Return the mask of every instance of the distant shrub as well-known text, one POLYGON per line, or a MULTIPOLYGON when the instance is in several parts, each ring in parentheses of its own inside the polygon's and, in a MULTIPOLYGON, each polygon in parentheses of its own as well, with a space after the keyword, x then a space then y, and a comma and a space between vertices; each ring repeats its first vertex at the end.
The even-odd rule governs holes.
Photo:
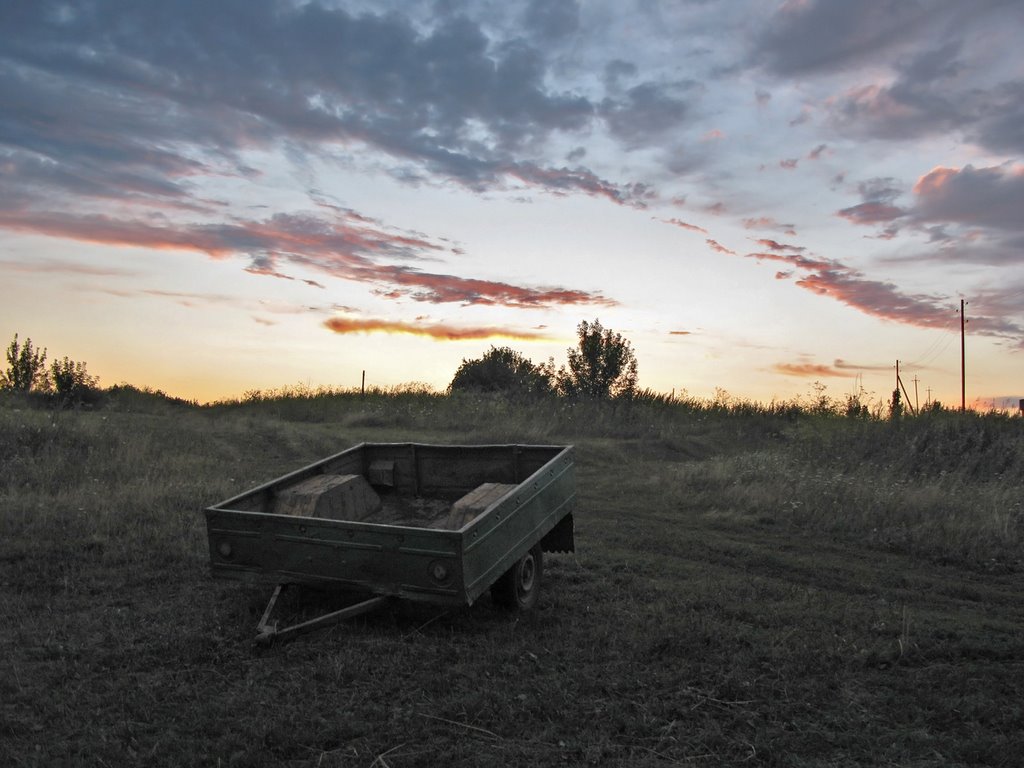
POLYGON ((904 412, 904 406, 902 402, 900 390, 896 387, 893 391, 890 403, 889 414, 890 421, 899 421, 904 412))
POLYGON ((62 408, 77 407, 84 405, 94 405, 100 400, 101 395, 98 378, 89 374, 85 363, 73 361, 66 357, 53 362, 50 372, 50 379, 52 387, 52 397, 55 404, 62 408))
POLYGON ((448 388, 449 392, 498 393, 516 397, 545 395, 551 391, 551 366, 537 365, 510 347, 492 347, 479 359, 464 359, 455 374, 448 388))
POLYGON ((125 383, 121 383, 110 387, 103 391, 103 403, 104 407, 118 410, 144 412, 159 411, 167 407, 198 407, 198 402, 171 396, 161 390, 148 387, 138 387, 125 383))

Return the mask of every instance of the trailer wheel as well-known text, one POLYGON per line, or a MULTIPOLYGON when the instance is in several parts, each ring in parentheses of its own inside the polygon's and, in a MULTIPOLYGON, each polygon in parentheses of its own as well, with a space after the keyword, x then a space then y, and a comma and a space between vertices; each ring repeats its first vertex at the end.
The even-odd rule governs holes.
POLYGON ((495 603, 509 609, 528 610, 534 607, 538 600, 542 581, 543 567, 542 552, 539 543, 531 549, 491 586, 491 596, 495 603))

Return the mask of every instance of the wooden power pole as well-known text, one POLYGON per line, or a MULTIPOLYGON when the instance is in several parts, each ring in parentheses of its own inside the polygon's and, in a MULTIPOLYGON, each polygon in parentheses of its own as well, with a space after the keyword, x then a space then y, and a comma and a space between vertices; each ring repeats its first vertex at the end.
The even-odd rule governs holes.
POLYGON ((899 361, 897 358, 896 363, 896 391, 902 390, 906 406, 906 407, 912 414, 916 416, 918 412, 915 396, 915 404, 911 404, 909 396, 901 379, 899 368, 899 361))
POLYGON ((961 331, 961 412, 965 411, 966 407, 965 392, 965 326, 966 322, 965 313, 965 307, 967 303, 961 298, 960 307, 961 331))

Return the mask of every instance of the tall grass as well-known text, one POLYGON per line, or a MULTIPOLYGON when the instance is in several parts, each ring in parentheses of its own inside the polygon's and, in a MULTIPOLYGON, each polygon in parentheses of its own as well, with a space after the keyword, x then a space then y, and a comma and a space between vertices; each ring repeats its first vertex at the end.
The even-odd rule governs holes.
MULTIPOLYGON (((95 412, 65 412, 20 408, 7 399, 0 406, 0 489, 7 503, 4 527, 35 524, 57 515, 77 536, 85 518, 94 535, 108 542, 124 540, 116 526, 136 526, 134 536, 170 525, 167 508, 194 508, 197 498, 213 499, 245 482, 253 483, 362 440, 557 443, 579 443, 583 459, 608 460, 612 471, 649 475, 682 514, 701 515, 745 525, 782 525, 866 540, 880 547, 1002 568, 1019 561, 1024 523, 1018 480, 1024 473, 1024 420, 1003 415, 943 412, 898 421, 840 416, 839 409, 797 402, 758 404, 719 396, 710 401, 641 392, 629 401, 593 402, 549 398, 516 400, 494 395, 441 395, 420 384, 387 390, 313 389, 300 387, 248 394, 243 398, 202 407, 134 390, 95 412), (111 523, 106 510, 127 508, 134 512, 111 523)), ((190 536, 192 523, 180 523, 190 536)))
POLYGON ((96 410, 53 412, 0 397, 0 747, 1 765, 478 765, 1011 765, 1022 748, 1020 601, 1022 420, 970 414, 887 422, 798 407, 648 396, 611 404, 445 397, 428 391, 341 392, 266 395, 201 407, 135 391, 96 410), (523 616, 500 612, 485 599, 467 610, 400 604, 254 658, 247 645, 269 590, 209 580, 201 507, 362 440, 575 443, 578 449, 577 554, 550 558, 541 606, 523 616))

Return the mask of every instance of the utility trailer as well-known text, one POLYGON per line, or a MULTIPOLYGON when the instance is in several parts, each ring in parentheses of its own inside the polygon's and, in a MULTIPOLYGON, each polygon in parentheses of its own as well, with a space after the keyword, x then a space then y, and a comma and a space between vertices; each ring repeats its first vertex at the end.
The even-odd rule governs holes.
POLYGON ((450 606, 470 605, 489 589, 495 602, 521 610, 535 606, 542 579, 542 552, 574 552, 573 513, 576 501, 573 446, 506 445, 444 445, 409 443, 362 443, 205 509, 212 576, 219 578, 263 582, 277 585, 258 627, 257 641, 268 642, 364 613, 392 597, 450 606), (345 608, 280 630, 271 618, 277 598, 286 585, 302 585, 361 594, 363 599, 345 608))

